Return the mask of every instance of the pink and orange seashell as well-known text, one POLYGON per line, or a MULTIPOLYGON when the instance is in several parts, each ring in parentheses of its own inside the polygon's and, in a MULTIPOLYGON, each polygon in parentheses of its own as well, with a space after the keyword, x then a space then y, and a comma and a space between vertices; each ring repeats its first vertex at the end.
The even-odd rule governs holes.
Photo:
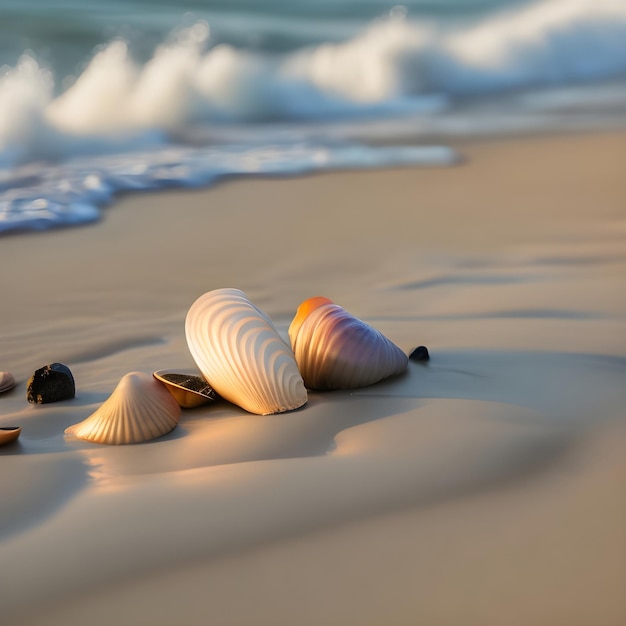
POLYGON ((324 390, 356 388, 373 384, 391 376, 398 375, 406 371, 408 366, 408 357, 402 350, 377 330, 352 315, 326 297, 313 297, 301 303, 288 331, 295 358, 307 388, 324 390))

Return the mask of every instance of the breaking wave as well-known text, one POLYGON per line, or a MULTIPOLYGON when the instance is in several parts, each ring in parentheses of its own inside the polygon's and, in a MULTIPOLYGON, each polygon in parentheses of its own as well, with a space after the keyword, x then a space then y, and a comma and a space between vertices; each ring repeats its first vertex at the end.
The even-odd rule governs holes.
MULTIPOLYGON (((107 187, 122 189, 129 177, 114 174, 131 154, 135 168, 142 170, 141 186, 147 188, 163 185, 163 162, 180 172, 194 170, 196 179, 214 178, 219 157, 200 174, 191 147, 178 154, 178 164, 170 159, 173 145, 212 136, 207 131, 234 126, 314 122, 318 124, 412 114, 436 115, 462 100, 524 90, 569 86, 626 78, 626 3, 622 0, 552 0, 486 17, 478 22, 452 25, 441 22, 412 20, 399 8, 350 39, 274 54, 212 43, 210 26, 203 21, 172 34, 143 64, 133 58, 128 43, 118 38, 99 49, 78 77, 57 77, 30 54, 24 54, 16 65, 0 71, 0 231, 23 225, 18 213, 33 199, 49 206, 53 199, 48 183, 24 198, 19 190, 35 188, 15 181, 31 180, 23 168, 35 162, 63 162, 65 185, 74 188, 80 176, 85 180, 74 204, 61 194, 60 205, 80 221, 98 214, 91 209, 68 209, 71 204, 92 207, 97 180, 108 179, 107 187)), ((367 161, 384 166, 391 153, 358 157, 350 145, 308 144, 306 157, 300 146, 279 146, 281 154, 268 169, 310 169, 320 149, 340 155, 327 160, 351 167, 367 161), (294 155, 303 157, 294 165, 294 155)), ((174 177, 178 184, 193 184, 182 174, 174 177)), ((238 154, 249 156, 251 146, 243 146, 238 154)), ((403 163, 409 155, 393 155, 403 163)), ((239 163, 233 171, 246 171, 239 163)))

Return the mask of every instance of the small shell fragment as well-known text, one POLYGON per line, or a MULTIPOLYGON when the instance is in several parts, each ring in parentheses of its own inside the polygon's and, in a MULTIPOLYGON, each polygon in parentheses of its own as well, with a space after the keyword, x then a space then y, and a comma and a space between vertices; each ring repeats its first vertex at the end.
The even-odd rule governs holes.
POLYGON ((327 298, 315 297, 305 301, 300 305, 288 331, 295 357, 307 388, 323 390, 356 388, 372 384, 391 376, 403 373, 408 367, 408 357, 403 351, 377 330, 353 316, 327 298))
POLYGON ((4 445, 9 444, 17 440, 21 432, 21 427, 0 427, 0 446, 4 445))
POLYGON ((97 443, 114 445, 140 443, 162 436, 171 431, 178 423, 181 413, 181 408, 165 387, 151 376, 141 372, 131 372, 123 377, 109 398, 87 419, 66 429, 65 433, 81 439, 97 443))
POLYGON ((4 372, 0 371, 0 392, 7 391, 11 389, 15 386, 15 380, 13 376, 10 372, 4 372))
POLYGON ((208 383, 201 377, 186 371, 185 373, 173 370, 160 370, 153 373, 153 377, 162 383, 182 408, 194 408, 216 400, 218 396, 208 383))

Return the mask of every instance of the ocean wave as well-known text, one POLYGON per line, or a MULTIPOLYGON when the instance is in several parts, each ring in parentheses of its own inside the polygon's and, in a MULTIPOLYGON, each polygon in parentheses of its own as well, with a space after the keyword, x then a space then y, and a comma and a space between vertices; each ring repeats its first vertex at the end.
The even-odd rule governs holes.
POLYGON ((151 59, 142 65, 133 60, 126 42, 117 39, 98 51, 82 73, 74 79, 63 78, 62 84, 72 83, 61 94, 52 72, 25 54, 15 68, 5 68, 0 79, 0 165, 27 160, 31 156, 63 156, 86 150, 104 150, 109 143, 122 144, 146 138, 146 131, 174 132, 191 124, 215 124, 285 120, 338 119, 364 115, 384 115, 446 107, 454 98, 499 93, 509 90, 564 85, 626 76, 626 4, 621 0, 552 0, 487 18, 477 23, 445 28, 434 22, 414 22, 397 10, 386 20, 378 20, 351 40, 305 48, 286 55, 267 55, 223 44, 211 47, 210 27, 203 21, 177 33, 156 49, 151 59), (105 139, 94 147, 80 138, 105 139))
MULTIPOLYGON (((58 78, 31 55, 25 53, 14 67, 0 69, 0 232, 85 222, 99 218, 98 206, 108 202, 114 193, 126 189, 151 189, 171 185, 201 185, 227 174, 286 174, 331 168, 453 162, 454 152, 441 148, 358 147, 332 129, 410 115, 411 129, 433 130, 459 100, 498 95, 518 89, 528 95, 516 102, 529 116, 564 105, 563 99, 579 97, 578 85, 626 78, 626 3, 622 0, 551 0, 454 26, 435 21, 412 20, 399 8, 348 40, 307 47, 281 55, 213 43, 209 24, 200 21, 174 33, 143 63, 133 58, 129 44, 119 38, 101 47, 78 76, 58 78), (563 87, 558 99, 541 97, 536 90, 563 87)), ((519 128, 528 123, 525 119, 504 120, 490 109, 470 119, 450 119, 447 128, 519 128)), ((610 89, 582 102, 597 104, 605 95, 612 107, 625 91, 610 89)))

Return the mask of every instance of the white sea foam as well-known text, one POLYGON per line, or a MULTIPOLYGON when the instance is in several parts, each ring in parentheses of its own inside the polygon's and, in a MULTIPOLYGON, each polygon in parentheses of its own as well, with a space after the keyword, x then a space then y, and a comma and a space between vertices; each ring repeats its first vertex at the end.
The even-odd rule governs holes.
MULTIPOLYGON (((577 85, 592 81, 626 79, 626 3, 622 0, 551 0, 483 19, 477 23, 443 27, 441 23, 411 21, 404 11, 393 11, 388 19, 376 21, 355 37, 339 43, 328 43, 281 55, 262 54, 224 44, 213 45, 209 26, 201 21, 167 39, 143 65, 134 59, 126 42, 118 39, 101 48, 76 80, 54 78, 50 71, 26 54, 15 67, 0 70, 0 171, 4 169, 0 205, 0 230, 24 224, 17 214, 26 208, 14 193, 15 167, 37 161, 61 161, 68 174, 62 180, 75 181, 127 162, 125 153, 148 172, 161 171, 173 137, 199 137, 237 125, 255 123, 256 129, 269 122, 323 123, 422 113, 425 121, 454 106, 458 98, 577 85), (110 155, 106 163, 94 163, 103 155, 110 155)), ((389 164, 390 153, 356 155, 351 145, 308 142, 309 151, 337 149, 337 162, 353 168, 368 160, 380 165, 389 164)), ((81 191, 72 202, 47 187, 26 195, 49 205, 56 203, 69 215, 74 202, 91 207, 81 191)), ((283 143, 278 150, 282 155, 266 167, 305 170, 312 166, 310 152, 296 165, 291 162, 300 149, 283 143)), ((125 186, 108 170, 103 174, 113 192, 125 186)), ((189 151, 180 154, 179 173, 189 169, 188 159, 199 162, 189 151)), ((219 158, 214 155, 200 178, 211 180, 219 158)), ((151 182, 143 177, 141 187, 154 187, 164 184, 156 174, 151 182)), ((535 97, 526 112, 536 113, 543 100, 535 97)), ((178 184, 198 184, 178 174, 171 179, 178 184)), ((239 146, 239 156, 243 159, 251 146, 239 146)), ((225 162, 232 160, 232 148, 225 150, 225 162)), ((292 133, 292 141, 302 141, 302 134, 292 133)), ((482 130, 490 116, 479 119, 482 130)), ((494 128, 503 121, 494 115, 494 128)), ((238 162, 233 172, 243 171, 238 162)))
POLYGON ((174 186, 194 187, 208 185, 225 175, 287 175, 338 169, 380 167, 388 165, 449 165, 457 160, 456 152, 444 146, 365 147, 344 142, 339 144, 268 144, 261 146, 224 145, 213 147, 165 147, 161 150, 131 151, 121 154, 77 157, 43 167, 39 163, 22 166, 0 174, 0 233, 26 229, 39 230, 93 221, 99 218, 99 207, 109 202, 116 192, 127 190, 146 190, 174 186))
POLYGON ((0 79, 0 146, 3 152, 32 133, 40 134, 46 129, 73 135, 111 135, 147 129, 176 129, 193 122, 245 121, 326 118, 372 111, 376 113, 432 105, 434 93, 445 99, 522 88, 565 85, 584 81, 626 77, 626 3, 621 0, 554 0, 495 16, 478 23, 443 30, 432 23, 415 23, 396 10, 392 18, 375 22, 361 34, 342 43, 329 43, 282 56, 263 55, 223 44, 211 48, 210 27, 200 22, 158 47, 149 61, 141 65, 132 59, 126 42, 117 39, 101 49, 71 86, 55 98, 53 76, 27 55, 0 79))

